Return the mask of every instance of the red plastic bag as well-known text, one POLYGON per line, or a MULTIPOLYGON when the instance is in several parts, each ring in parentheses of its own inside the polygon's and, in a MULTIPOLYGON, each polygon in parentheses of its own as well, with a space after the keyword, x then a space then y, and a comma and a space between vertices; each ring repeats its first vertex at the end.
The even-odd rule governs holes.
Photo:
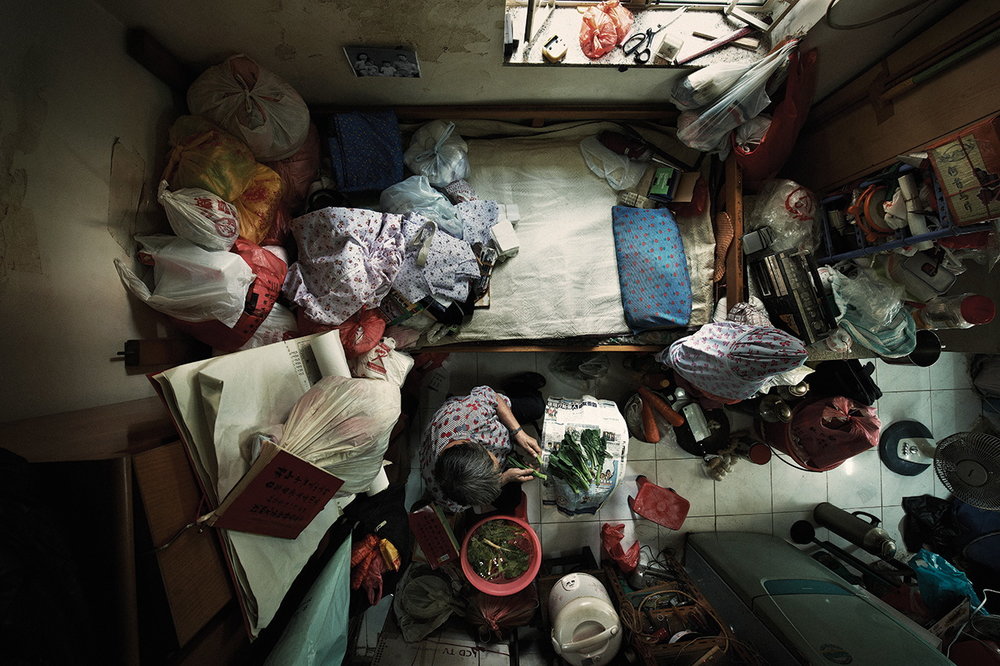
POLYGON ((238 350, 246 344, 269 315, 281 290, 287 269, 286 263, 268 250, 241 237, 236 240, 231 251, 239 254, 250 267, 256 276, 248 291, 243 312, 233 327, 229 328, 219 321, 187 322, 171 317, 172 322, 181 330, 218 351, 228 353, 238 350))
POLYGON ((515 594, 502 597, 476 592, 470 601, 467 618, 472 625, 480 627, 481 637, 487 639, 504 639, 511 628, 528 624, 534 616, 538 603, 538 594, 534 584, 515 594))
POLYGON ((774 178, 790 156, 799 133, 806 119, 816 86, 818 51, 814 49, 802 55, 793 51, 789 57, 789 66, 784 99, 775 106, 770 125, 759 144, 751 151, 746 151, 736 143, 734 132, 731 138, 735 158, 742 170, 744 183, 755 190, 766 180, 774 178))
POLYGON ((580 46, 586 56, 592 59, 599 58, 609 52, 626 38, 631 30, 635 18, 628 9, 622 7, 619 0, 607 0, 587 10, 583 16, 580 37, 580 46))
POLYGON ((623 573, 628 574, 635 570, 638 565, 641 545, 636 540, 627 551, 623 550, 621 542, 624 537, 624 523, 603 523, 601 530, 602 552, 602 559, 612 559, 623 573))

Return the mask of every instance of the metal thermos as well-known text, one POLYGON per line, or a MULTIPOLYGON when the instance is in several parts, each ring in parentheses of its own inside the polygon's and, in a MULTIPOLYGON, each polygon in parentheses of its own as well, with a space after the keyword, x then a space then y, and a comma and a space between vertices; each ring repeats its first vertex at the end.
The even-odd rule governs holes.
POLYGON ((881 521, 875 516, 867 512, 857 511, 850 513, 828 502, 824 502, 817 505, 814 510, 814 519, 818 524, 827 528, 832 532, 872 554, 885 559, 890 559, 894 557, 896 550, 895 540, 885 530, 878 526, 881 521), (866 516, 866 520, 858 516, 866 516))

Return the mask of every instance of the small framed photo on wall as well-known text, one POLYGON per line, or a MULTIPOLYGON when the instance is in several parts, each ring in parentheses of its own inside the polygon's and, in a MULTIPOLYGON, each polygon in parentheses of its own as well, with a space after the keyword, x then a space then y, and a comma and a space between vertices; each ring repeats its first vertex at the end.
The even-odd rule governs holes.
POLYGON ((348 46, 344 48, 349 64, 357 77, 382 77, 417 78, 421 75, 416 52, 408 49, 360 46, 348 46))

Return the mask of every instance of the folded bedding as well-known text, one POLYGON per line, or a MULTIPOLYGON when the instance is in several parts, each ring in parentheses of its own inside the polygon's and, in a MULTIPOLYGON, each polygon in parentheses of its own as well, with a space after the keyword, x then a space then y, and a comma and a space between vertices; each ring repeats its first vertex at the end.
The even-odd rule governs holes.
POLYGON ((668 209, 641 209, 615 205, 612 210, 612 224, 625 320, 634 332, 688 325, 692 310, 692 293, 684 245, 676 222, 668 209))

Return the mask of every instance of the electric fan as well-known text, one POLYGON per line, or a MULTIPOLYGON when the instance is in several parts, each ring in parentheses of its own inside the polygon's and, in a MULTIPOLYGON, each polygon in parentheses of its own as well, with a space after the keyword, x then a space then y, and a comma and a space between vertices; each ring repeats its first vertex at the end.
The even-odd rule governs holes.
POLYGON ((1000 510, 1000 437, 983 433, 963 432, 953 434, 935 443, 929 430, 917 421, 901 421, 891 425, 883 432, 879 445, 879 453, 884 464, 892 471, 903 475, 912 476, 920 473, 932 464, 938 477, 944 485, 955 497, 969 505, 988 510, 1000 510))

